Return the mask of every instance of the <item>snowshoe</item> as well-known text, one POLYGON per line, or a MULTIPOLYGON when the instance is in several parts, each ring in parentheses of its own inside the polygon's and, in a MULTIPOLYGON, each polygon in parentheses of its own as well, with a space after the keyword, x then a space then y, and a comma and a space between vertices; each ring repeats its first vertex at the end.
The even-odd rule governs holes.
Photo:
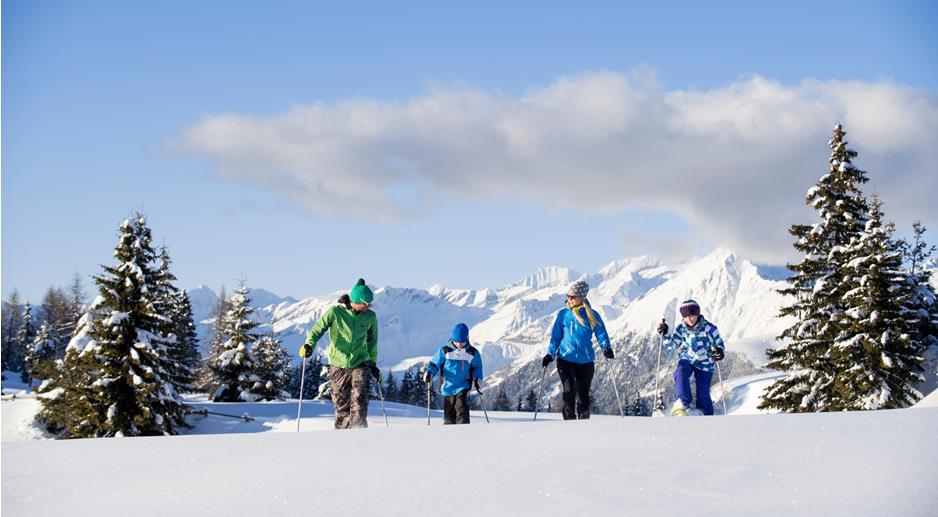
POLYGON ((685 409, 677 407, 672 410, 671 415, 672 417, 677 416, 688 416, 688 412, 685 409))

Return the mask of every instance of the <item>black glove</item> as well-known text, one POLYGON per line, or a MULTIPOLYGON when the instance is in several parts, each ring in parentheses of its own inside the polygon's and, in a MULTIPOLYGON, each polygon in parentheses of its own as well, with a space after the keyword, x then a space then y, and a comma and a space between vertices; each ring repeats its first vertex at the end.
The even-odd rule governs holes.
POLYGON ((299 353, 300 357, 305 358, 311 357, 313 350, 312 346, 306 343, 304 343, 301 348, 299 353))
POLYGON ((547 354, 543 357, 542 362, 542 367, 546 368, 554 359, 552 355, 551 354, 547 354))
POLYGON ((381 375, 381 371, 377 366, 375 362, 370 361, 366 363, 373 378, 380 379, 381 375))
POLYGON ((669 326, 665 322, 663 319, 662 322, 658 324, 657 329, 657 333, 661 335, 663 335, 667 334, 669 330, 669 326))
POLYGON ((428 383, 428 384, 432 382, 433 376, 429 371, 425 371, 423 378, 424 383, 428 383))
POLYGON ((481 384, 479 379, 475 378, 473 378, 471 383, 472 387, 476 390, 481 393, 481 384))
POLYGON ((603 353, 606 359, 612 359, 616 356, 615 355, 611 347, 603 349, 603 353))
POLYGON ((723 360, 725 356, 724 353, 723 349, 722 349, 718 347, 714 347, 711 351, 712 355, 712 357, 715 361, 719 361, 723 360))

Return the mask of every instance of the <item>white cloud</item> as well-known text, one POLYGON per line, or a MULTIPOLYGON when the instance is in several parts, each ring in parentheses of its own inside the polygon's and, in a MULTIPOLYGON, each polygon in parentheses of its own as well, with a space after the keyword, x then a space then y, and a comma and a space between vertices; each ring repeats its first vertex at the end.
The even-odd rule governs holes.
POLYGON ((802 196, 827 168, 827 141, 836 122, 844 122, 851 146, 860 152, 856 165, 870 172, 875 189, 887 203, 887 215, 904 225, 914 217, 937 221, 938 174, 929 154, 938 148, 938 98, 935 93, 885 82, 874 83, 806 80, 791 87, 758 76, 717 89, 705 91, 666 91, 649 73, 627 75, 599 72, 561 79, 517 97, 465 87, 437 86, 425 95, 400 104, 355 98, 333 105, 317 104, 295 107, 283 115, 267 118, 232 115, 214 116, 184 131, 177 139, 178 149, 216 161, 220 176, 248 180, 281 193, 321 215, 352 214, 378 220, 393 220, 432 209, 432 200, 442 192, 472 198, 519 200, 546 206, 567 206, 587 211, 646 206, 679 214, 709 241, 729 246, 759 261, 775 262, 791 254, 790 223, 811 221, 802 196))

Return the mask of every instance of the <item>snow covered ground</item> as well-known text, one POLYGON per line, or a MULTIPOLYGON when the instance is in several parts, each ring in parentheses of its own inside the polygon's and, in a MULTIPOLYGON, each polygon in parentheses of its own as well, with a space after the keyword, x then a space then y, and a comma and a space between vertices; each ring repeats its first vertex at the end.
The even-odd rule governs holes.
MULTIPOLYGON (((785 373, 773 372, 735 378, 727 380, 723 389, 726 393, 726 413, 730 415, 772 414, 776 412, 758 409, 764 390, 770 386, 774 381, 785 376, 785 373)), ((711 389, 711 397, 714 402, 715 412, 723 414, 722 398, 719 384, 714 384, 711 389)))
POLYGON ((931 393, 918 402, 913 408, 938 408, 938 390, 931 393))
POLYGON ((425 426, 415 417, 414 425, 385 428, 373 412, 369 430, 331 431, 3 443, 2 511, 4 515, 304 515, 567 515, 586 511, 599 515, 933 515, 938 499, 933 483, 938 479, 938 408, 857 413, 696 418, 599 418, 581 422, 499 421, 488 426, 482 418, 467 426, 425 426))
POLYGON ((934 515, 938 504, 938 407, 907 410, 801 415, 755 415, 759 393, 778 373, 732 379, 726 383, 729 418, 658 418, 598 416, 589 421, 561 422, 556 413, 540 414, 534 423, 529 413, 489 412, 492 424, 486 424, 482 412, 473 412, 473 425, 443 427, 437 410, 427 428, 425 408, 387 403, 390 427, 386 429, 379 402, 371 403, 368 430, 332 431, 332 404, 316 400, 304 403, 300 434, 296 432, 296 402, 217 404, 193 397, 193 406, 236 415, 248 413, 255 421, 213 416, 192 418, 195 427, 187 436, 57 441, 47 439, 32 421, 38 405, 28 392, 7 383, 2 404, 2 512, 4 516, 119 515, 430 515, 567 515, 586 511, 602 515, 934 515))

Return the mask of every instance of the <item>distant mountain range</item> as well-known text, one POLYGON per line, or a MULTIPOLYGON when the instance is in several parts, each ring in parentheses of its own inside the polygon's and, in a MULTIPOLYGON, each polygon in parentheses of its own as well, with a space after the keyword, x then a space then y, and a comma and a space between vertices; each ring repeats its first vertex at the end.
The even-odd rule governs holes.
MULTIPOLYGON (((588 299, 604 319, 620 360, 616 377, 631 384, 631 392, 647 390, 649 374, 653 372, 659 340, 653 329, 664 317, 671 325, 678 319, 677 308, 681 301, 691 297, 699 302, 706 318, 718 325, 730 351, 735 352, 725 364, 727 369, 746 374, 765 361, 764 351, 790 322, 776 317, 785 300, 776 290, 784 286, 784 268, 768 268, 756 265, 725 248, 718 248, 705 256, 677 264, 667 264, 649 255, 613 261, 595 273, 581 273, 562 267, 544 267, 508 286, 475 290, 449 289, 438 284, 427 289, 384 286, 376 288, 373 307, 379 319, 379 365, 384 369, 401 370, 426 360, 447 341, 454 323, 463 322, 469 325, 471 342, 481 350, 491 384, 501 384, 515 396, 531 388, 531 374, 539 381, 539 359, 545 352, 555 313, 564 306, 566 287, 575 280, 585 279, 591 287, 588 299)), ((274 330, 290 353, 297 351, 311 325, 338 299, 342 292, 299 300, 283 298, 262 289, 253 289, 249 294, 263 328, 274 330)), ((201 338, 207 337, 210 328, 208 318, 219 297, 212 289, 202 286, 189 291, 201 338)), ((597 383, 602 384, 612 374, 597 368, 597 383)), ((329 339, 322 338, 318 350, 325 351, 329 339)), ((608 405, 607 395, 596 395, 608 405)), ((557 387, 549 383, 548 389, 556 391, 557 387)))
MULTIPOLYGON (((597 272, 584 274, 562 267, 545 267, 505 287, 473 290, 449 289, 439 284, 426 289, 384 286, 377 288, 373 308, 379 316, 379 363, 382 368, 403 369, 432 355, 446 341, 455 322, 468 323, 472 342, 483 351, 487 369, 492 371, 528 357, 543 354, 555 313, 564 306, 566 286, 581 278, 591 285, 589 301, 601 314, 613 339, 626 349, 625 337, 650 334, 663 316, 671 323, 676 319, 676 307, 683 299, 694 298, 702 305, 705 316, 718 325, 729 346, 755 362, 762 362, 764 349, 787 323, 775 317, 784 300, 776 291, 785 284, 773 276, 729 250, 720 247, 704 257, 679 264, 665 264, 650 255, 613 261, 597 272)), ((342 293, 299 300, 252 288, 249 295, 259 320, 268 330, 271 324, 289 352, 297 350, 310 327, 342 293)), ((206 337, 210 327, 209 315, 219 296, 209 287, 201 286, 188 291, 201 337, 206 337)), ((319 344, 323 350, 329 342, 325 338, 319 344)))

